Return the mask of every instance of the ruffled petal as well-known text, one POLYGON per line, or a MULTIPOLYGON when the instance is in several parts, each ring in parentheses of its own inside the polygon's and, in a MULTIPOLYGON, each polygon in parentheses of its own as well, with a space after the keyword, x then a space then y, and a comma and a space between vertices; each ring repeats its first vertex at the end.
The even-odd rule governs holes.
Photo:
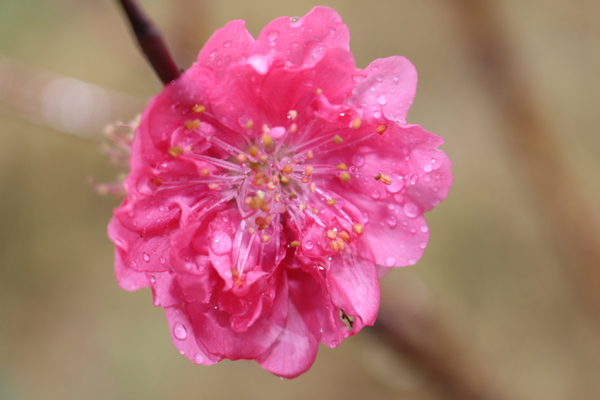
POLYGON ((407 112, 413 101, 416 92, 417 80, 417 72, 412 63, 402 56, 395 56, 387 58, 374 60, 365 70, 367 77, 358 83, 349 102, 363 107, 365 115, 369 119, 373 118, 378 119, 382 113, 389 120, 405 123, 407 112))

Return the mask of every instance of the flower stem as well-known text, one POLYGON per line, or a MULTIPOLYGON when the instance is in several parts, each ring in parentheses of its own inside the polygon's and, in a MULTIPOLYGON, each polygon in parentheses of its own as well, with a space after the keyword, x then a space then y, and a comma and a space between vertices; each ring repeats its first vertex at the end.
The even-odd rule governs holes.
POLYGON ((177 79, 181 74, 180 70, 177 66, 170 53, 162 36, 160 31, 135 0, 119 0, 120 3, 127 16, 133 31, 142 50, 153 69, 163 84, 167 84, 177 79))

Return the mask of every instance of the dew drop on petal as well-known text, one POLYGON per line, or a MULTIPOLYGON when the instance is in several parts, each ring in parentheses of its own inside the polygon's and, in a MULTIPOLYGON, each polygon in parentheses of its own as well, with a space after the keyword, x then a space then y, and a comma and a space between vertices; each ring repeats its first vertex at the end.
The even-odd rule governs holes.
POLYGON ((310 250, 314 247, 314 243, 312 241, 308 241, 304 243, 304 247, 308 250, 310 250))
POLYGON ((145 262, 149 262, 150 261, 150 257, 145 251, 142 255, 145 262))
POLYGON ((358 154, 355 154, 352 159, 352 163, 357 167, 360 167, 365 164, 365 160, 363 156, 358 154))
POLYGON ((232 246, 232 241, 230 236, 223 232, 219 232, 213 237, 210 245, 213 252, 218 255, 222 255, 227 253, 231 250, 232 246))
POLYGON ((391 227, 395 227, 397 224, 397 218, 394 216, 390 216, 387 220, 388 225, 391 227))
POLYGON ((199 354, 198 354, 195 356, 194 363, 198 364, 202 364, 203 360, 203 356, 199 354))
POLYGON ((410 218, 414 218, 418 216, 419 212, 418 206, 416 204, 409 202, 407 202, 404 206, 404 211, 406 215, 410 218))
POLYGON ((377 102, 381 105, 385 105, 387 103, 387 99, 385 95, 382 95, 378 97, 377 102))
POLYGON ((268 36, 268 40, 272 42, 278 37, 279 33, 277 30, 275 30, 270 32, 269 32, 267 36, 268 36))
POLYGON ((373 117, 377 119, 381 118, 382 115, 380 111, 376 111, 373 113, 373 117))
POLYGON ((187 331, 185 327, 185 326, 180 323, 176 323, 173 329, 173 333, 176 338, 180 340, 185 340, 187 337, 187 331))
POLYGON ((381 195, 379 191, 377 190, 373 190, 371 194, 371 197, 374 199, 379 199, 381 195))
POLYGON ((417 175, 412 175, 410 178, 410 183, 411 185, 415 185, 418 182, 419 178, 417 175))
POLYGON ((427 231, 429 230, 427 225, 423 225, 423 227, 422 225, 420 229, 421 231, 421 232, 425 233, 429 232, 427 231))
POLYGON ((399 177, 398 178, 392 179, 391 183, 388 185, 386 185, 386 190, 390 193, 394 194, 400 192, 401 190, 404 186, 404 180, 399 177))
POLYGON ((396 83, 400 82, 399 81, 399 77, 397 73, 394 73, 393 76, 393 81, 396 83))
POLYGON ((233 41, 227 40, 229 41, 225 41, 223 44, 223 47, 227 48, 231 46, 232 42, 233 41))
POLYGON ((392 256, 390 256, 385 259, 386 266, 390 267, 394 266, 396 262, 396 258, 392 256))

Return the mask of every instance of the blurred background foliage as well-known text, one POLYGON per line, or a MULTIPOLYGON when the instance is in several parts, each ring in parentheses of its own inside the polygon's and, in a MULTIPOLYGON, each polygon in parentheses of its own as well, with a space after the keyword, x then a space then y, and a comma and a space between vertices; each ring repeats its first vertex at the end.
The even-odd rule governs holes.
MULTIPOLYGON (((104 231, 118 200, 100 196, 89 185, 90 178, 106 182, 116 174, 100 151, 103 126, 118 119, 131 120, 162 87, 138 51, 116 1, 1 0, 0 13, 0 399, 235 399, 444 399, 431 388, 435 385, 407 362, 395 357, 366 330, 335 349, 321 348, 316 363, 308 373, 293 381, 279 380, 249 361, 224 362, 211 367, 195 366, 173 348, 162 309, 152 307, 149 289, 129 294, 118 287, 112 273, 113 248, 104 231)), ((409 318, 433 303, 467 348, 493 371, 497 388, 515 399, 600 399, 600 328, 578 294, 581 290, 565 262, 560 257, 531 196, 536 187, 526 180, 506 138, 507 128, 464 38, 454 0, 334 0, 317 3, 335 8, 349 26, 357 65, 364 69, 372 59, 404 54, 416 65, 420 78, 417 96, 407 120, 446 138, 444 148, 453 162, 455 182, 448 199, 427 216, 432 235, 426 254, 416 266, 394 271, 383 280, 383 299, 402 302, 409 318)), ((569 169, 594 207, 600 205, 600 112, 600 2, 593 0, 497 0, 491 3, 512 44, 514 61, 520 66, 547 123, 554 128, 569 169)), ((244 19, 254 37, 267 22, 282 15, 303 15, 318 4, 307 0, 171 0, 144 0, 140 2, 163 31, 179 65, 188 66, 211 33, 233 19, 244 19)))

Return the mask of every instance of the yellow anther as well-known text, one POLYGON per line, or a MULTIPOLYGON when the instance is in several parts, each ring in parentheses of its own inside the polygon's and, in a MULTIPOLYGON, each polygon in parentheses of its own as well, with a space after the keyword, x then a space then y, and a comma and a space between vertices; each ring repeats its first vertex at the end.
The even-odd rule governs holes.
POLYGON ((347 182, 351 180, 351 175, 346 171, 345 171, 340 174, 340 179, 345 182, 347 182))
POLYGON ((261 236, 261 241, 262 243, 266 243, 270 241, 271 240, 271 236, 266 234, 261 236))
POLYGON ((338 244, 337 241, 330 241, 329 244, 332 249, 334 252, 338 252, 340 249, 338 244))
POLYGON ((316 184, 313 182, 309 184, 309 190, 313 193, 315 193, 316 189, 316 184))
POLYGON ((264 133, 262 137, 262 140, 266 147, 272 145, 273 141, 272 137, 266 133, 264 133))
POLYGON ((338 201, 332 198, 330 198, 327 200, 327 204, 331 206, 335 205, 337 202, 338 201))
POLYGON ((343 140, 339 135, 335 135, 332 139, 332 140, 335 144, 339 144, 343 142, 343 140))
POLYGON ((350 234, 348 232, 344 231, 343 231, 339 233, 339 237, 345 242, 349 242, 350 240, 350 234))
POLYGON ((346 245, 344 241, 340 238, 337 238, 335 242, 337 243, 339 248, 341 251, 345 250, 346 245))
POLYGON ((313 214, 317 215, 319 212, 319 210, 315 208, 312 209, 313 214))
POLYGON ((245 130, 249 130, 253 128, 253 120, 251 119, 249 119, 246 123, 244 127, 245 130))
POLYGON ((208 185, 209 189, 214 190, 218 189, 219 185, 216 183, 211 183, 209 184, 208 185))
POLYGON ((257 146, 252 146, 249 151, 249 153, 252 157, 256 157, 259 153, 259 150, 257 146))
POLYGON ((348 168, 346 164, 345 163, 341 163, 337 165, 336 168, 342 170, 347 170, 348 168))
POLYGON ((267 229, 269 225, 267 224, 262 224, 258 226, 258 230, 263 230, 267 229))
POLYGON ((387 185, 390 185, 392 181, 391 182, 391 178, 387 175, 382 173, 378 173, 375 177, 376 180, 378 180, 387 185))
POLYGON ((362 224, 358 223, 353 225, 353 229, 354 233, 358 234, 362 234, 364 230, 364 226, 362 224))
POLYGON ((254 209, 256 209, 254 198, 250 196, 249 196, 244 199, 244 203, 250 207, 254 209))
POLYGON ((296 240, 294 242, 293 240, 290 244, 290 246, 294 247, 298 247, 300 246, 300 242, 296 240))
POLYGON ((248 159, 246 155, 241 153, 237 155, 237 159, 242 163, 244 163, 248 161, 248 159))
POLYGON ((361 125, 362 121, 359 117, 356 117, 352 122, 351 127, 354 129, 359 129, 361 125))
POLYGON ((206 176, 210 175, 210 169, 206 168, 204 168, 200 170, 200 174, 204 176, 206 176))
POLYGON ((305 176, 311 176, 313 172, 314 169, 313 166, 309 165, 308 164, 305 168, 305 176))
POLYGON ((284 175, 280 177, 280 183, 284 184, 288 184, 290 182, 290 178, 288 176, 284 175))
POLYGON ((266 163, 268 160, 268 156, 263 154, 259 158, 259 162, 264 163, 266 163))
POLYGON ((334 240, 337 238, 337 234, 336 231, 332 230, 328 230, 326 234, 329 239, 334 240))
POLYGON ((309 205, 305 202, 299 205, 299 210, 302 211, 306 210, 308 206, 309 205))
POLYGON ((307 159, 313 159, 314 155, 312 150, 309 150, 306 155, 307 157, 307 159))
POLYGON ((250 234, 254 234, 256 231, 257 230, 253 227, 249 227, 248 230, 250 234))
POLYGON ((295 192, 291 192, 289 195, 289 199, 292 200, 294 200, 298 198, 298 196, 295 192))
POLYGON ((282 214, 286 212, 287 210, 287 206, 285 205, 283 205, 280 211, 281 214, 282 212, 282 214))
POLYGON ((202 105, 197 104, 192 107, 193 112, 197 113, 201 113, 205 111, 206 109, 206 107, 202 105))
POLYGON ((268 132, 270 130, 267 124, 263 124, 261 128, 261 131, 264 133, 268 132))
POLYGON ((386 131, 387 127, 387 126, 382 124, 382 125, 377 126, 376 131, 377 133, 381 135, 382 134, 386 131))
POLYGON ((311 180, 309 178, 305 176, 306 177, 301 178, 301 182, 303 183, 307 183, 311 180))
POLYGON ((270 182, 266 185, 267 189, 272 190, 276 189, 275 188, 275 184, 274 184, 271 182, 270 182))
POLYGON ((288 112, 288 116, 293 120, 295 120, 297 118, 298 112, 295 110, 291 110, 288 112))
POLYGON ((153 177, 151 180, 152 183, 158 186, 161 186, 163 182, 163 180, 161 178, 157 177, 153 177))
POLYGON ((278 203, 280 202, 280 194, 278 193, 276 193, 274 197, 274 201, 278 203))
POLYGON ((289 130, 292 134, 296 132, 298 127, 296 123, 292 123, 290 126, 289 130))
POLYGON ((317 88, 315 91, 316 94, 319 95, 323 93, 323 90, 321 88, 317 88))
POLYGON ((168 154, 172 156, 173 157, 177 157, 183 153, 184 152, 183 148, 177 145, 175 146, 173 146, 168 149, 168 154))
POLYGON ((260 209, 265 212, 269 212, 271 210, 271 206, 269 204, 265 203, 260 206, 260 209))
POLYGON ((187 130, 194 130, 199 128, 201 124, 200 121, 201 120, 196 119, 194 120, 187 120, 184 125, 184 128, 187 130))
POLYGON ((282 172, 285 174, 289 174, 288 175, 292 173, 293 171, 293 166, 291 164, 287 164, 282 168, 282 172))

